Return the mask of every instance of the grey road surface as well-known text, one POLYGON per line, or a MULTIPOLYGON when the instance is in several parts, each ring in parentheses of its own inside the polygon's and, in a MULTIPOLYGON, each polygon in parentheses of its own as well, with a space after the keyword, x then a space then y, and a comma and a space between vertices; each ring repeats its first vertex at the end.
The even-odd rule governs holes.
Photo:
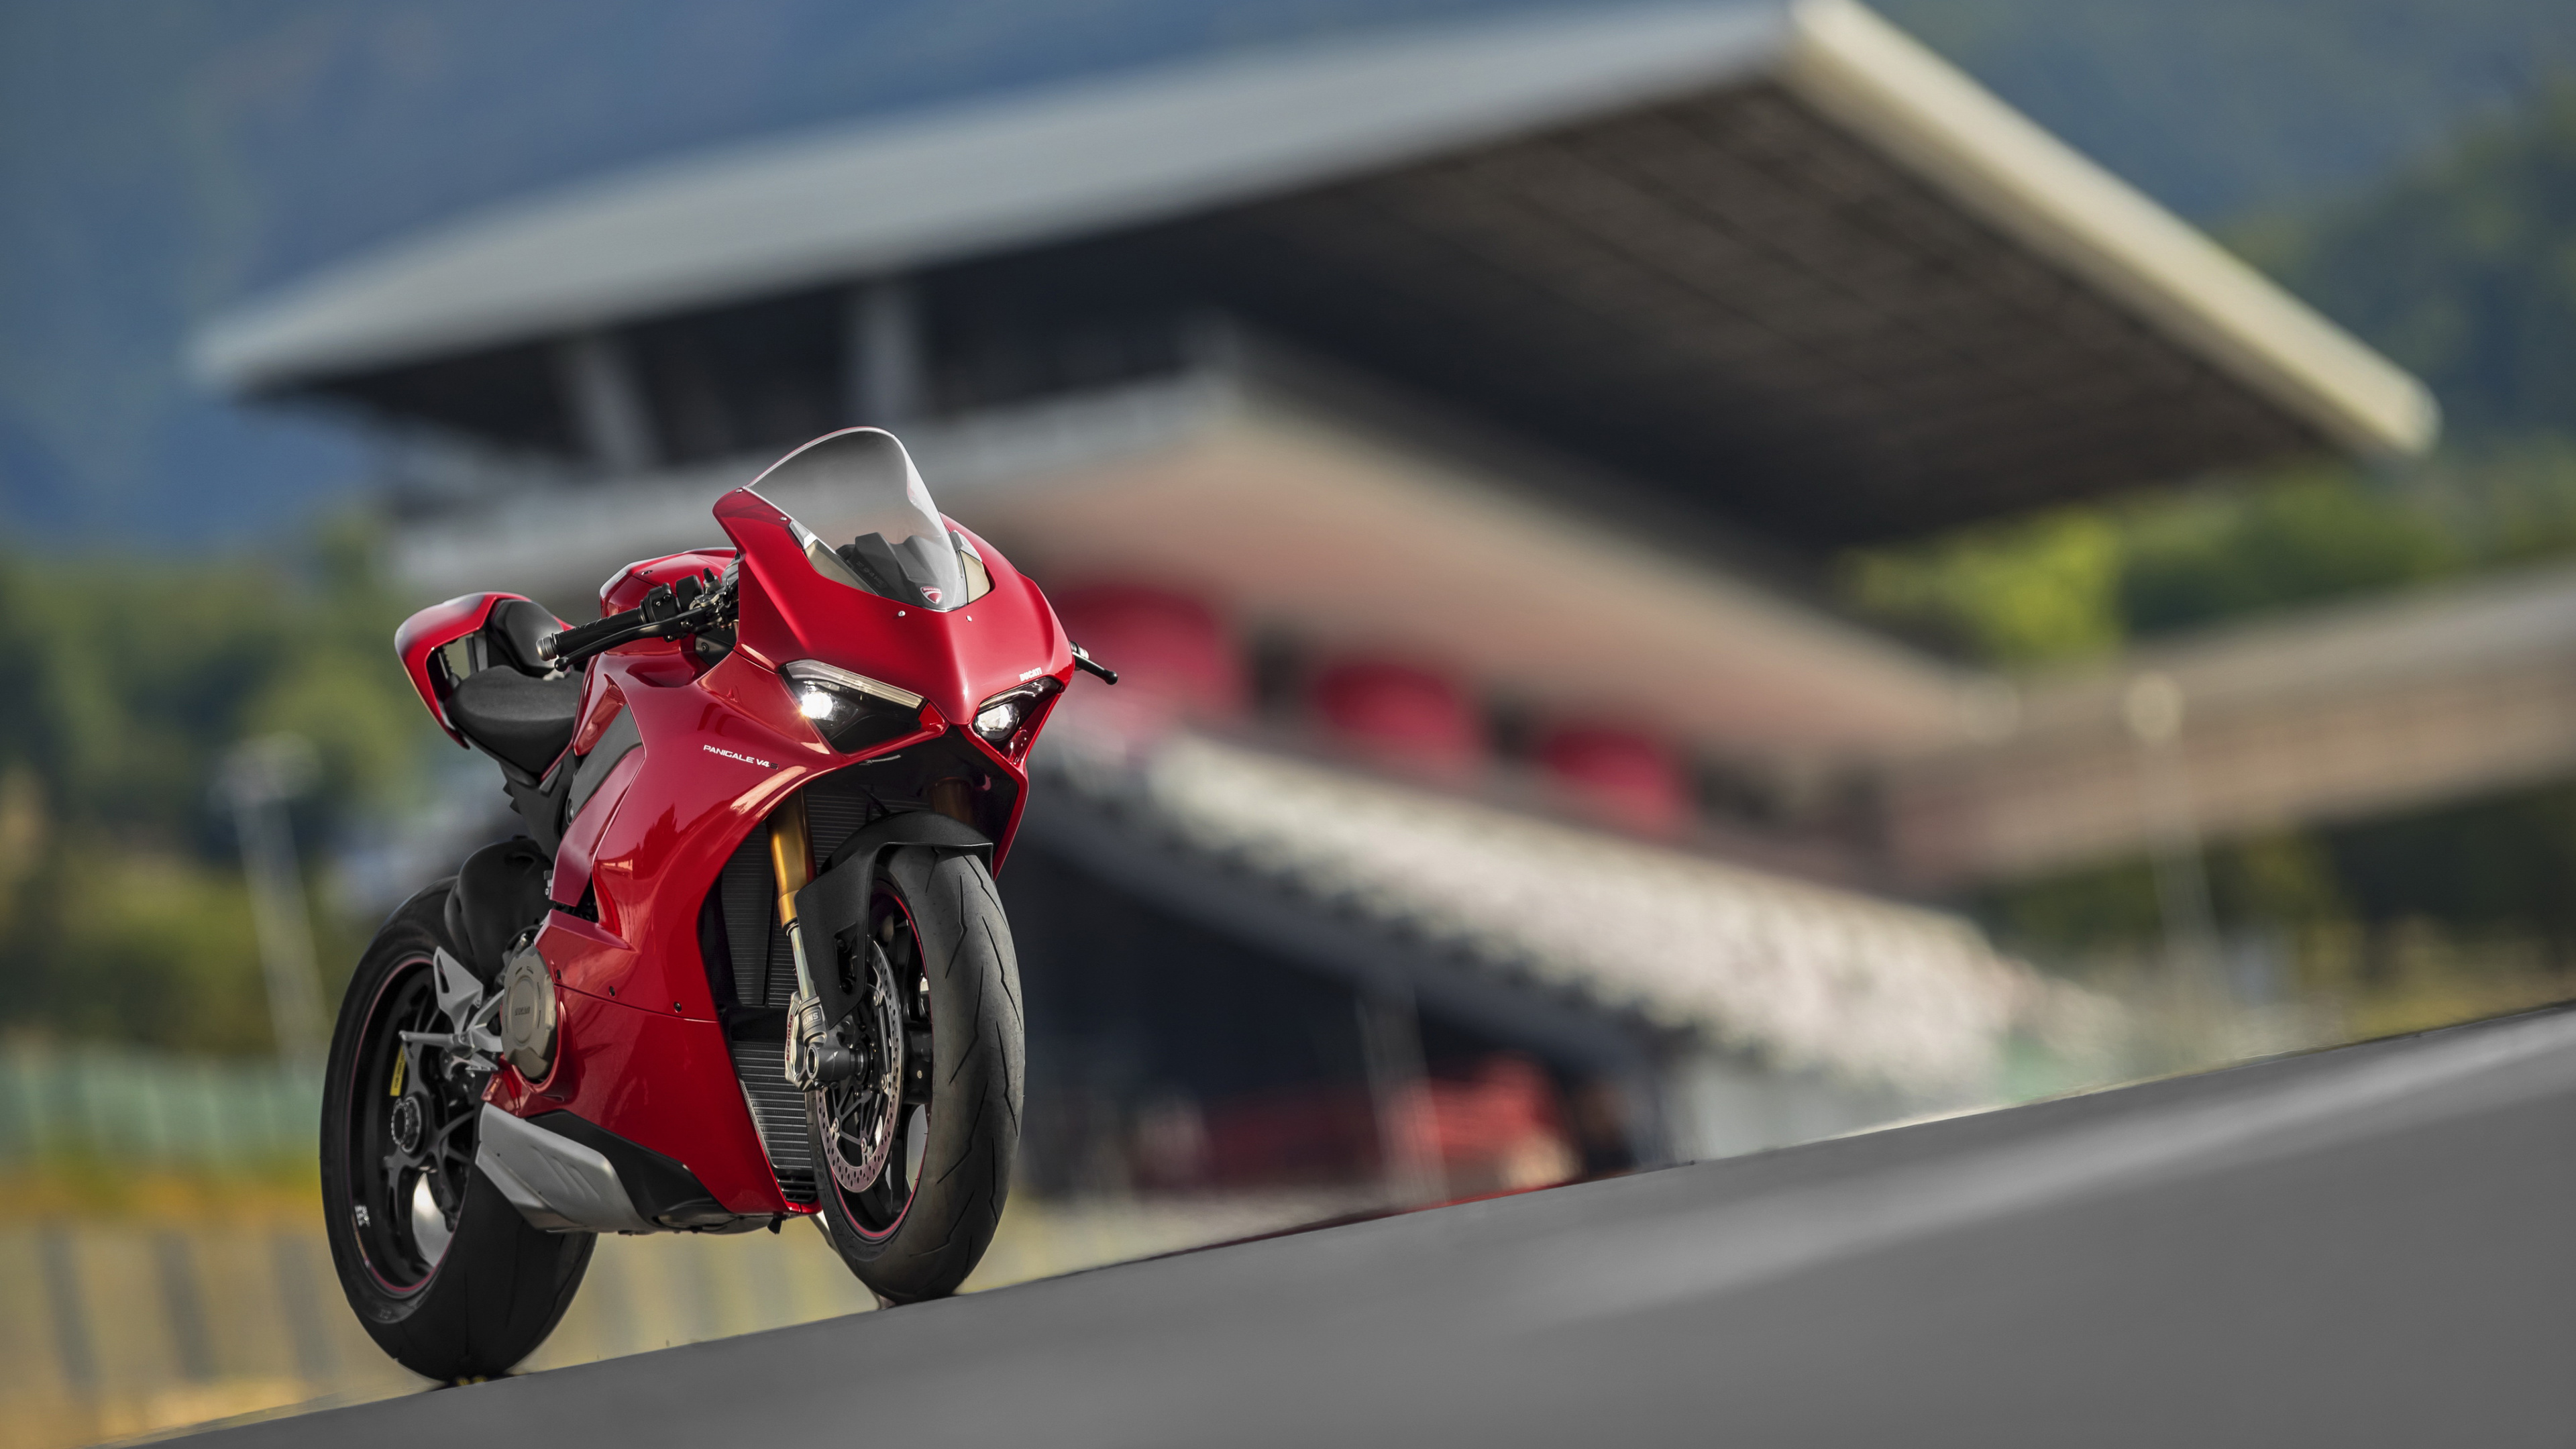
POLYGON ((984 1294, 223 1431, 206 1440, 220 1446, 713 1445, 1313 1446, 1318 1445, 2564 1445, 2576 1442, 2576 1013, 2560 1010, 1972 1117, 1124 1265, 984 1294))

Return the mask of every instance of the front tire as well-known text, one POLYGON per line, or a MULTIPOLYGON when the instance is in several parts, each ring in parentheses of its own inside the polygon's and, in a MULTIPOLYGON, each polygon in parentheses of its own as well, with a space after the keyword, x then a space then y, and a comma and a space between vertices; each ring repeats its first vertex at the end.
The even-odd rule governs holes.
POLYGON ((861 964, 860 1006, 838 1030, 863 1064, 853 1079, 807 1097, 825 1234, 859 1279, 889 1303, 906 1303, 946 1296, 962 1284, 988 1247, 1004 1207, 1017 1149, 1024 1073, 1023 1029, 1015 953, 994 884, 980 859, 908 846, 886 854, 867 923, 890 976, 871 983, 872 966, 861 964))
POLYGON ((447 1031, 436 1005, 431 959, 439 948, 458 954, 444 933, 449 882, 441 882, 398 907, 370 943, 350 983, 335 1028, 326 1077, 320 1150, 326 1233, 344 1294, 370 1336, 401 1365, 430 1379, 454 1382, 503 1374, 538 1346, 558 1323, 582 1280, 594 1246, 593 1235, 533 1229, 473 1164, 485 1076, 453 1066, 442 1047, 403 1042, 401 1031, 447 1031))

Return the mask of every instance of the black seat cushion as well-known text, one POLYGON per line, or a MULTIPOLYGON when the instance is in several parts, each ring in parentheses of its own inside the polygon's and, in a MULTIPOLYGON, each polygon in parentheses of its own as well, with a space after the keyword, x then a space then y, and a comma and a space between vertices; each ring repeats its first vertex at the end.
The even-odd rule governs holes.
POLYGON ((499 759, 533 776, 541 776, 571 740, 577 714, 581 687, 577 676, 551 680, 532 677, 505 666, 482 669, 458 683, 447 699, 450 718, 471 741, 499 759))

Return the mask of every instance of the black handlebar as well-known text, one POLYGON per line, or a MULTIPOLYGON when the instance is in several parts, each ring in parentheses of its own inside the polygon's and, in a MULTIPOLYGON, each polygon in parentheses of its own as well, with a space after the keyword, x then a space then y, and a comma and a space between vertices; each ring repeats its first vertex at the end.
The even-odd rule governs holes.
MULTIPOLYGON (((710 585, 694 577, 680 580, 679 587, 656 585, 637 607, 540 638, 536 645, 539 658, 559 669, 569 669, 604 651, 647 637, 673 638, 720 626, 729 620, 734 598, 730 585, 710 585)), ((1118 673, 1094 660, 1079 644, 1068 644, 1076 666, 1113 686, 1119 681, 1118 673)))
POLYGON ((574 626, 539 641, 538 651, 541 658, 558 666, 574 663, 607 647, 603 642, 621 634, 644 621, 641 607, 604 617, 590 623, 574 626))
POLYGON ((697 578, 684 578, 676 591, 671 585, 654 585, 638 606, 540 639, 536 647, 540 658, 558 668, 569 668, 609 649, 647 637, 673 638, 721 626, 728 619, 734 595, 728 586, 711 586, 697 578))

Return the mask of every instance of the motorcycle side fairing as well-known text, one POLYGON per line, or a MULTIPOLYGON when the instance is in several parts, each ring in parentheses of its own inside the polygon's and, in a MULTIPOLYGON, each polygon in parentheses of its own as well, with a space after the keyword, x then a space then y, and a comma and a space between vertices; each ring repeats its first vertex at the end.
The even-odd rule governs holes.
MULTIPOLYGON (((981 784, 967 795, 969 824, 992 840, 995 864, 1006 854, 1026 793, 1025 751, 1045 722, 1044 710, 1004 749, 962 727, 984 699, 1045 677, 1065 685, 1075 667, 1066 636, 1041 592, 980 539, 966 535, 991 577, 987 594, 947 613, 903 604, 836 583, 809 563, 786 515, 749 488, 726 495, 715 508, 735 552, 698 551, 630 566, 603 591, 604 614, 628 606, 654 583, 736 564, 746 574, 735 646, 712 664, 692 640, 640 640, 592 661, 570 754, 589 755, 627 719, 640 744, 624 753, 578 804, 557 854, 548 915, 534 945, 557 982, 560 1039, 547 1077, 532 1083, 506 1065, 495 1075, 487 1101, 522 1119, 563 1111, 684 1166, 724 1209, 747 1220, 814 1211, 782 1192, 744 1097, 701 949, 700 912, 727 861, 779 803, 820 778, 854 768, 896 772, 895 758, 930 745, 973 763, 981 784), (921 694, 918 728, 853 755, 837 753, 803 715, 780 665, 810 658, 921 694)), ((479 618, 469 600, 457 600, 441 629, 479 618)))

